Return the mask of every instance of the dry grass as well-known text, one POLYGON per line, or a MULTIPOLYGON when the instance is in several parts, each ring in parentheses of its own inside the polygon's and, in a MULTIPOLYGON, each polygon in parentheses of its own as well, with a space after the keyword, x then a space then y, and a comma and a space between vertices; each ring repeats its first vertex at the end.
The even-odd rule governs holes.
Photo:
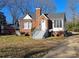
MULTIPOLYGON (((58 42, 62 42, 64 40, 34 40, 30 37, 22 36, 8 35, 10 36, 0 36, 0 57, 41 57, 47 53, 49 53, 47 51, 56 46, 60 43, 58 42)), ((52 38, 51 37, 51 39, 52 39, 52 38)))

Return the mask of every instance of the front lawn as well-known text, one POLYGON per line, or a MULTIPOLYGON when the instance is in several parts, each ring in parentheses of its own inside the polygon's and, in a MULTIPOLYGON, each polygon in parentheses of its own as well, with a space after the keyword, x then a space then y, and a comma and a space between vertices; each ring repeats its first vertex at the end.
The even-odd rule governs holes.
POLYGON ((30 37, 22 36, 9 35, 5 36, 0 36, 0 57, 42 57, 49 52, 47 51, 49 50, 58 45, 60 45, 58 44, 64 41, 62 40, 57 40, 59 39, 55 40, 34 40, 30 37))

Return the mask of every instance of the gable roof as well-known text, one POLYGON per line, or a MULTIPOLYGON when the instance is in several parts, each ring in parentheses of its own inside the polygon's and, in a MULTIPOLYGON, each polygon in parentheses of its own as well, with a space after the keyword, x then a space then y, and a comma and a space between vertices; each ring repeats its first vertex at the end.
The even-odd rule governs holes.
POLYGON ((28 14, 22 19, 30 19, 31 21, 32 17, 28 14))
MULTIPOLYGON (((66 22, 66 18, 65 13, 55 13, 43 14, 43 13, 39 16, 44 16, 46 18, 50 20, 61 19, 65 20, 66 22)), ((20 19, 29 20, 36 20, 36 14, 34 13, 30 14, 32 15, 26 14, 25 17, 21 17, 20 19)))
POLYGON ((49 18, 44 14, 42 13, 43 14, 39 16, 43 16, 47 19, 49 18))
POLYGON ((51 20, 52 20, 55 19, 53 20, 57 19, 61 19, 66 20, 64 19, 65 15, 64 13, 57 13, 55 14, 48 14, 47 17, 51 20))
POLYGON ((35 14, 31 14, 32 19, 35 20, 36 18, 36 14, 34 13, 35 14))
POLYGON ((23 19, 26 20, 35 20, 36 19, 36 15, 34 14, 29 15, 31 14, 26 14, 24 15, 23 16, 19 18, 19 20, 23 20, 23 19), (26 17, 27 15, 31 17, 26 17), (24 19, 24 18, 25 18, 26 19, 24 19))

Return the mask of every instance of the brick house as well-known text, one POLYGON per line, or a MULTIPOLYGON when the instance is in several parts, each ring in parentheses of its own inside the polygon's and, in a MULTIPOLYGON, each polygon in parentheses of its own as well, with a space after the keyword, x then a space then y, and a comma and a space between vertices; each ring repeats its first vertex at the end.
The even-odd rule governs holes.
POLYGON ((36 8, 36 14, 31 15, 31 16, 28 14, 23 18, 20 20, 19 21, 19 28, 21 33, 24 33, 29 35, 33 37, 32 38, 36 39, 40 39, 48 37, 50 33, 52 35, 53 34, 54 36, 54 34, 58 35, 59 33, 64 34, 65 30, 65 21, 66 23, 65 14, 64 13, 60 14, 47 14, 41 13, 41 9, 40 8, 36 8))

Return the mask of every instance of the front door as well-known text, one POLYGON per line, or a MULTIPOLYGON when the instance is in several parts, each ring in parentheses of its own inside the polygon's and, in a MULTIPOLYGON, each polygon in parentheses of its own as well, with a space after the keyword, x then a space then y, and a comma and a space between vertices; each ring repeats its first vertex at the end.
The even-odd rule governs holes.
POLYGON ((41 29, 42 31, 46 31, 46 22, 47 21, 43 20, 41 22, 41 29))

